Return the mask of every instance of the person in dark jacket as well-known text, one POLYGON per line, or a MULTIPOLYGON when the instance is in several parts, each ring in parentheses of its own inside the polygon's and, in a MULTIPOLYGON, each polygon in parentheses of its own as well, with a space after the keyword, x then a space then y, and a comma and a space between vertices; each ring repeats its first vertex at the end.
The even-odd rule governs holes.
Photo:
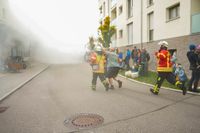
POLYGON ((140 66, 141 68, 139 72, 139 75, 143 76, 147 74, 148 72, 148 61, 150 60, 150 56, 148 52, 147 52, 145 48, 144 47, 141 51, 140 60, 140 66))
POLYGON ((198 63, 198 55, 196 51, 196 46, 194 44, 190 44, 189 47, 189 51, 187 53, 187 57, 189 61, 190 65, 189 69, 192 71, 191 78, 188 85, 188 89, 189 91, 198 92, 197 88, 200 74, 199 73, 200 69, 199 71, 199 68, 197 68, 199 64, 198 63), (192 87, 193 85, 193 89, 192 87))
POLYGON ((127 48, 126 53, 125 62, 127 71, 128 70, 130 69, 130 63, 129 65, 131 56, 131 50, 130 52, 129 48, 127 48))
POLYGON ((138 50, 136 46, 133 47, 135 48, 133 48, 131 53, 131 57, 133 61, 133 64, 137 63, 138 57, 138 50))

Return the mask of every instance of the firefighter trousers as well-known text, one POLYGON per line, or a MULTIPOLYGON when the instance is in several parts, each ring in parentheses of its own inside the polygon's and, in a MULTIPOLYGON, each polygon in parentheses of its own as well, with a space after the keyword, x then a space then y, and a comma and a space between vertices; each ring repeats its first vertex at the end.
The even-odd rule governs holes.
POLYGON ((158 75, 156 83, 154 87, 154 92, 159 92, 159 90, 162 84, 165 79, 170 83, 176 86, 181 89, 183 89, 184 85, 185 84, 183 84, 179 81, 177 81, 175 75, 171 72, 158 72, 158 75))
POLYGON ((92 88, 95 89, 96 89, 96 85, 98 77, 99 77, 99 78, 106 89, 108 89, 109 85, 109 84, 106 80, 104 73, 97 73, 93 72, 92 84, 92 88))

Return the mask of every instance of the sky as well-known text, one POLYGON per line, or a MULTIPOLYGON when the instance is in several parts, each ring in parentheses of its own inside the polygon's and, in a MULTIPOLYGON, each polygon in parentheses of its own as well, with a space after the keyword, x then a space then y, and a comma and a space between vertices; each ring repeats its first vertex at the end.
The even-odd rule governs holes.
POLYGON ((57 49, 62 52, 67 51, 73 51, 73 48, 78 47, 82 48, 88 41, 89 36, 97 37, 97 30, 99 22, 98 21, 98 0, 40 0, 9 0, 11 9, 21 22, 27 27, 31 28, 34 32, 38 32, 40 36, 47 45, 57 49))

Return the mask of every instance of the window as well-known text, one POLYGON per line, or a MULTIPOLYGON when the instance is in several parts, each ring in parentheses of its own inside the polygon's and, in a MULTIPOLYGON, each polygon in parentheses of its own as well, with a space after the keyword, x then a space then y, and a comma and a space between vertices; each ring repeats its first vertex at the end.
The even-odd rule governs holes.
POLYGON ((119 15, 122 14, 123 10, 122 4, 119 8, 119 15))
POLYGON ((131 18, 133 15, 133 0, 128 0, 128 4, 127 2, 128 6, 128 18, 131 18))
POLYGON ((123 38, 123 30, 119 30, 119 37, 120 39, 123 38))
POLYGON ((153 5, 153 0, 147 0, 147 5, 149 6, 153 5))
POLYGON ((115 7, 111 12, 111 20, 113 20, 117 18, 117 12, 115 7))
POLYGON ((149 41, 153 41, 154 37, 153 39, 154 35, 154 13, 152 12, 148 14, 148 39, 149 41))
POLYGON ((128 37, 128 44, 133 44, 133 23, 131 23, 127 25, 127 29, 128 37))
POLYGON ((100 13, 101 15, 102 13, 102 5, 99 9, 100 13))
POLYGON ((167 19, 170 20, 176 19, 176 18, 180 17, 180 3, 177 4, 173 6, 168 8, 167 10, 168 14, 167 12, 168 16, 167 19))

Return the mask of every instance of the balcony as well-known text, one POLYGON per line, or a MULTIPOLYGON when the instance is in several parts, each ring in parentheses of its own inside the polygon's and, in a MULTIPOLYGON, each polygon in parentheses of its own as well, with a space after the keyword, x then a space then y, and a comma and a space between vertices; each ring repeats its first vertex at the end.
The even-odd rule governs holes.
POLYGON ((111 21, 111 25, 117 26, 117 19, 116 18, 111 21))
POLYGON ((117 4, 117 0, 111 0, 111 8, 117 4))
POLYGON ((117 40, 112 40, 111 48, 112 47, 117 47, 117 40))
POLYGON ((112 9, 111 14, 111 21, 112 25, 116 25, 117 12, 117 8, 115 7, 116 8, 112 9))
POLYGON ((99 15, 99 19, 103 20, 102 19, 104 18, 102 13, 100 14, 99 15))
POLYGON ((193 14, 191 18, 191 29, 192 27, 191 32, 192 34, 196 33, 200 33, 200 11, 199 13, 193 14))

